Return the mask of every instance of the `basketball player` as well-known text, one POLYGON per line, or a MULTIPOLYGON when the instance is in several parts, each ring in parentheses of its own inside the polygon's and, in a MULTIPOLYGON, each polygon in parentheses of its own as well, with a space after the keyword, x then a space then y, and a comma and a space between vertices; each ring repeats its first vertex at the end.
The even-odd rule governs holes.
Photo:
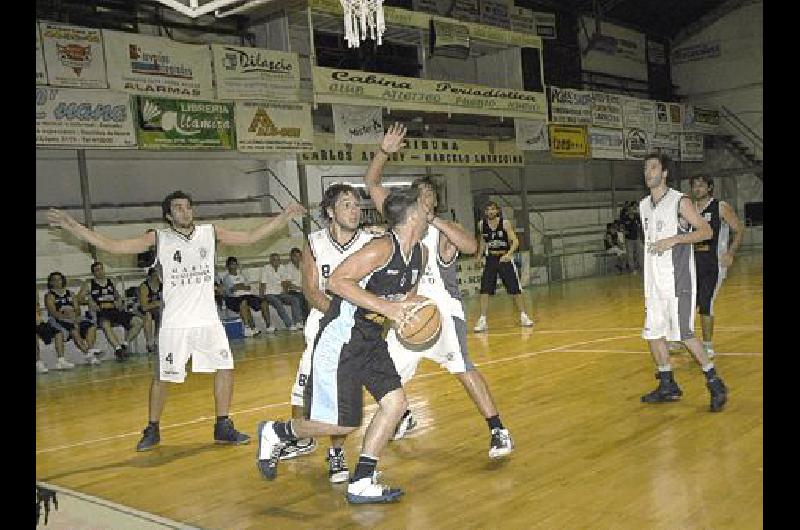
MULTIPOLYGON (((489 458, 498 458, 508 455, 513 449, 513 440, 501 421, 487 382, 468 357, 466 338, 466 324, 462 298, 458 285, 456 261, 459 252, 474 253, 477 248, 475 238, 458 224, 436 217, 435 213, 438 202, 435 183, 429 178, 415 179, 412 186, 419 191, 429 225, 427 233, 422 242, 427 249, 429 258, 417 292, 435 301, 440 312, 442 327, 438 341, 425 351, 410 351, 399 342, 393 329, 386 335, 389 351, 404 385, 411 379, 421 358, 426 358, 438 363, 454 375, 462 384, 489 426, 490 440, 489 458)), ((382 170, 390 155, 402 149, 406 126, 395 123, 387 132, 377 153, 371 162, 365 177, 365 183, 378 211, 383 212, 384 202, 390 190, 380 184, 382 170)), ((395 432, 394 439, 401 439, 407 431, 415 425, 410 410, 406 410, 395 432)))
POLYGON ((480 295, 480 309, 481 313, 477 324, 474 328, 475 333, 488 331, 487 318, 489 295, 495 295, 498 274, 508 294, 511 294, 516 308, 520 314, 520 325, 524 327, 531 327, 535 324, 527 315, 524 298, 521 293, 519 278, 513 260, 513 256, 519 246, 519 242, 512 224, 509 220, 504 219, 498 204, 490 200, 485 207, 485 215, 478 224, 478 230, 482 236, 479 240, 479 246, 478 255, 485 257, 485 264, 481 280, 480 295))
MULTIPOLYGON (((60 271, 50 272, 47 282, 48 290, 44 297, 45 306, 50 317, 49 324, 62 333, 66 342, 71 338, 78 349, 83 353, 88 364, 93 365, 100 364, 99 356, 103 354, 102 350, 95 348, 96 334, 96 328, 93 322, 81 316, 80 308, 71 291, 66 288, 66 278, 60 271)), ((63 356, 62 350, 62 356, 58 358, 57 367, 62 368, 64 364, 71 365, 63 356)))
POLYGON ((105 251, 116 254, 137 254, 156 246, 156 258, 163 280, 162 318, 159 336, 158 359, 149 394, 149 423, 137 445, 137 451, 150 450, 160 443, 159 423, 167 395, 167 382, 182 383, 186 377, 185 366, 191 356, 193 372, 214 373, 214 389, 216 416, 214 439, 217 444, 239 445, 249 443, 249 436, 236 430, 228 415, 233 389, 233 360, 227 338, 214 302, 214 273, 216 244, 235 245, 250 245, 278 231, 291 217, 305 211, 300 205, 294 204, 249 232, 234 231, 212 224, 195 225, 191 196, 180 190, 167 195, 162 204, 162 214, 170 226, 135 238, 121 240, 114 239, 89 229, 64 212, 53 209, 47 214, 51 225, 65 229, 74 235, 105 251))
MULTIPOLYGON (((331 299, 326 293, 326 285, 329 276, 344 259, 360 249, 375 236, 358 227, 361 214, 358 195, 355 189, 347 184, 334 184, 327 188, 320 204, 321 216, 328 220, 328 227, 309 234, 302 256, 302 290, 312 308, 306 321, 304 330, 306 346, 301 358, 291 395, 292 417, 299 420, 304 418, 303 407, 304 387, 311 374, 312 355, 320 321, 331 305, 331 299)), ((327 454, 329 480, 334 483, 345 482, 349 477, 343 446, 345 435, 330 436, 331 445, 327 454)), ((282 451, 280 458, 284 460, 312 452, 316 446, 314 438, 289 441, 282 451)))
POLYGON ((651 154, 644 159, 644 177, 651 194, 640 201, 639 208, 644 230, 646 248, 644 267, 645 325, 641 337, 647 341, 657 368, 658 388, 642 396, 641 401, 647 403, 673 402, 680 399, 682 392, 673 377, 666 341, 682 341, 702 368, 710 395, 710 411, 715 412, 722 411, 727 399, 727 389, 693 330, 696 290, 693 244, 710 239, 713 235, 710 225, 697 211, 688 196, 666 186, 671 162, 665 154, 651 154))
POLYGON ((703 345, 709 358, 714 358, 715 354, 712 343, 714 322, 713 309, 713 302, 716 296, 744 236, 744 227, 734 210, 728 203, 713 198, 714 181, 710 177, 699 175, 691 178, 690 183, 697 211, 710 225, 713 231, 713 238, 694 244, 694 252, 697 277, 697 302, 700 315, 703 335, 703 345), (728 249, 730 230, 734 232, 733 241, 728 249))
POLYGON ((404 324, 413 313, 416 303, 403 301, 409 293, 415 292, 426 262, 425 250, 420 241, 427 229, 426 214, 416 189, 393 189, 384 202, 385 218, 391 230, 386 236, 376 238, 346 258, 330 275, 326 287, 334 296, 319 325, 311 361, 311 374, 304 387, 305 419, 293 419, 287 422, 273 421, 261 422, 258 427, 259 446, 256 464, 263 477, 270 480, 276 478, 280 451, 286 443, 296 439, 320 435, 346 435, 360 426, 363 412, 362 387, 366 387, 379 406, 366 430, 361 454, 347 489, 346 499, 351 503, 382 503, 397 500, 404 492, 378 483, 375 470, 380 456, 407 406, 407 402, 400 379, 383 338, 383 324, 387 318, 398 325, 404 324))

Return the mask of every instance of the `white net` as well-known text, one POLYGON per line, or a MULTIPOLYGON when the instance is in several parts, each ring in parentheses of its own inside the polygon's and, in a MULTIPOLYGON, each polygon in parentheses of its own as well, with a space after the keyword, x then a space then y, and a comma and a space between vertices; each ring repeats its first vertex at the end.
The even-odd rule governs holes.
POLYGON ((358 47, 361 41, 366 39, 369 31, 369 38, 376 40, 378 45, 382 45, 382 38, 385 28, 382 0, 340 0, 344 13, 345 38, 350 48, 358 47))

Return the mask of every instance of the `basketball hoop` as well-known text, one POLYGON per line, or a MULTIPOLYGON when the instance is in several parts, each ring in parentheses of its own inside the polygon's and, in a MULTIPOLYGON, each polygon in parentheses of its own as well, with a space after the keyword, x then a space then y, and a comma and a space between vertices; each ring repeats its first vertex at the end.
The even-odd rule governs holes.
POLYGON ((382 4, 384 0, 340 0, 344 13, 344 18, 345 38, 348 42, 350 48, 358 47, 361 41, 367 39, 367 30, 369 27, 369 38, 376 40, 378 45, 382 45, 382 38, 385 28, 385 24, 382 4))

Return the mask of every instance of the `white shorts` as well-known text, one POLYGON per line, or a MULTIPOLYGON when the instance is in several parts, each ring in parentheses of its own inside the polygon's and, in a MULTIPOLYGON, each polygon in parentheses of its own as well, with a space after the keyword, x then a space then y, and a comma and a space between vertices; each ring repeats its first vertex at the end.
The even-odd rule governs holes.
POLYGON ((161 328, 158 339, 158 345, 159 357, 158 368, 160 380, 169 382, 182 383, 186 376, 186 362, 192 357, 192 372, 213 373, 220 369, 233 369, 234 365, 229 343, 223 326, 221 322, 205 326, 189 328, 161 328))
POLYGON ((394 329, 390 329, 386 337, 389 353, 404 386, 414 375, 420 359, 425 358, 438 363, 451 373, 456 374, 463 373, 475 367, 468 356, 466 342, 466 322, 462 319, 441 311, 443 306, 439 305, 442 322, 441 332, 437 342, 427 349, 419 351, 408 350, 397 339, 394 329))
POLYGON ((323 314, 316 309, 312 309, 304 325, 305 349, 302 354, 295 380, 291 393, 290 402, 292 406, 304 406, 303 396, 304 392, 304 387, 310 375, 312 364, 312 357, 314 341, 319 330, 319 325, 322 318, 323 314))
POLYGON ((695 297, 693 293, 687 293, 680 296, 665 299, 645 298, 645 324, 642 333, 642 338, 646 340, 652 340, 664 338, 668 341, 684 341, 694 337, 694 327, 695 297))

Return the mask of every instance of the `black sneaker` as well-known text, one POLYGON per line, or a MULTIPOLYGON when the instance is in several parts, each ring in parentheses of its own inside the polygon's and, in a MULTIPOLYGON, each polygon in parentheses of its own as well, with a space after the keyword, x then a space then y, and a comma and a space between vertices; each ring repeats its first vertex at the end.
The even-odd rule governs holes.
POLYGON ((280 460, 287 460, 308 454, 309 454, 315 450, 317 446, 317 441, 313 438, 305 438, 290 442, 289 442, 282 448, 280 455, 280 460))
POLYGON ((671 372, 657 372, 655 376, 659 383, 658 387, 650 393, 641 396, 641 402, 646 403, 657 403, 678 401, 682 395, 682 391, 674 380, 671 372))
POLYGON ((250 440, 249 436, 236 430, 231 419, 226 417, 225 420, 216 423, 214 429, 214 439, 216 444, 239 445, 248 444, 250 440))
POLYGON ((707 381, 706 385, 710 393, 710 412, 718 412, 722 410, 727 400, 727 389, 720 377, 715 377, 707 381))
POLYGON ((335 448, 331 447, 328 451, 328 455, 326 458, 329 468, 329 480, 333 483, 341 483, 346 482, 349 478, 349 472, 346 461, 343 448, 335 448))
POLYGON ((259 423, 257 427, 258 444, 257 461, 257 467, 262 477, 268 480, 274 480, 277 476, 277 468, 280 457, 280 453, 286 442, 281 441, 273 426, 275 421, 265 421, 259 423))
POLYGON ((116 347, 114 351, 114 355, 115 355, 117 361, 121 362, 126 360, 128 359, 128 355, 126 347, 123 345, 119 345, 121 346, 116 347))
POLYGON ((149 424, 144 430, 142 439, 137 443, 136 450, 140 452, 151 450, 160 443, 160 436, 159 427, 149 424))

